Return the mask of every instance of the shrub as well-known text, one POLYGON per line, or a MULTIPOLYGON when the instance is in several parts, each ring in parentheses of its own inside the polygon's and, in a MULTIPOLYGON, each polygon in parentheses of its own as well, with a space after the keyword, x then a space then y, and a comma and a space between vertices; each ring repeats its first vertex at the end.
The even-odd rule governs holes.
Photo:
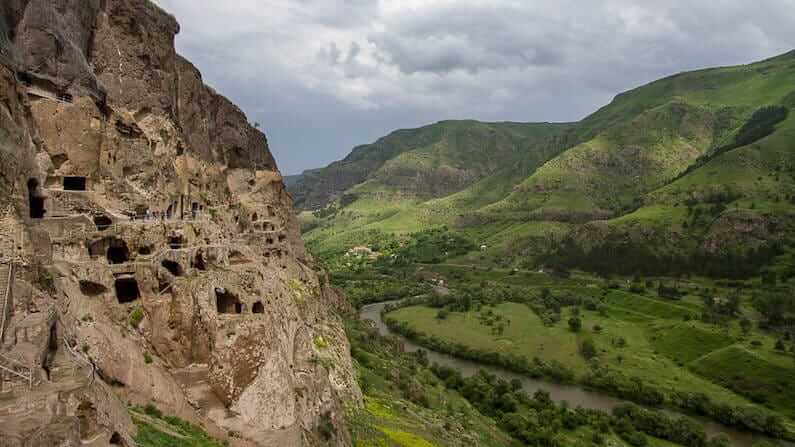
POLYGON ((128 321, 131 326, 136 329, 138 328, 144 317, 144 313, 142 307, 137 307, 131 311, 128 318, 128 321))
POLYGON ((582 321, 579 317, 573 317, 568 320, 568 322, 569 328, 574 332, 578 332, 581 330, 582 326, 582 321))
POLYGON ((596 347, 594 343, 591 339, 587 339, 582 342, 580 348, 580 352, 583 357, 587 360, 589 360, 597 356, 597 351, 596 347))
POLYGON ((154 404, 148 403, 144 408, 144 413, 150 416, 157 418, 162 418, 163 414, 161 410, 157 408, 154 404))

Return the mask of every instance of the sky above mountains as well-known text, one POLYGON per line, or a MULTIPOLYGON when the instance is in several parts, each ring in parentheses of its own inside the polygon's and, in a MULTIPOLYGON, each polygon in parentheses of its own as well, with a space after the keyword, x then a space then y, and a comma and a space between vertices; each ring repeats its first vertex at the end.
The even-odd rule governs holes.
POLYGON ((176 48, 202 71, 205 81, 239 105, 265 131, 282 173, 293 174, 343 158, 354 145, 368 143, 398 128, 415 127, 446 119, 475 119, 487 121, 577 121, 611 100, 617 93, 676 72, 706 67, 747 63, 795 49, 795 3, 791 0, 712 0, 708 1, 678 0, 535 1, 531 0, 247 0, 155 0, 176 17, 182 26, 176 48))

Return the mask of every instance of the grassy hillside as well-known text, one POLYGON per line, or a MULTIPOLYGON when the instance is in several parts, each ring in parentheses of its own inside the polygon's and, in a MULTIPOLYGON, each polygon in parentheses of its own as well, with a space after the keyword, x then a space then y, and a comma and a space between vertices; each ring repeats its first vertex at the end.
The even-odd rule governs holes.
POLYGON ((460 258, 508 266, 535 266, 541 264, 591 268, 589 256, 622 255, 626 251, 640 252, 628 267, 615 263, 618 274, 635 265, 661 265, 659 255, 678 260, 696 254, 707 275, 746 275, 784 251, 793 229, 795 194, 795 153, 792 149, 795 122, 795 51, 757 63, 678 74, 620 94, 608 105, 576 124, 479 123, 472 121, 443 122, 417 129, 397 131, 373 144, 356 148, 346 159, 305 175, 291 189, 300 203, 326 206, 302 216, 308 241, 322 253, 338 252, 386 233, 403 237, 409 233, 446 226, 471 238, 475 246, 484 248, 460 258), (750 268, 723 266, 745 262, 750 268))
POLYGON ((305 172, 289 186, 298 207, 311 210, 321 208, 342 197, 347 192, 353 196, 348 201, 360 196, 374 197, 393 196, 427 199, 454 193, 507 166, 525 163, 527 156, 541 158, 545 161, 565 148, 565 133, 571 126, 566 124, 483 123, 475 121, 446 121, 416 129, 398 130, 374 143, 357 147, 347 157, 324 168, 305 172))

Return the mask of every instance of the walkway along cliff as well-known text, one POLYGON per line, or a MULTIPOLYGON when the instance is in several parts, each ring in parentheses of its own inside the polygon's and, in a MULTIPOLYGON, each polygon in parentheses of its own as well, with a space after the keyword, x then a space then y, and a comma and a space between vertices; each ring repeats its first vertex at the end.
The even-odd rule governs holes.
POLYGON ((236 446, 350 444, 344 424, 344 406, 361 401, 339 312, 344 305, 303 247, 289 197, 263 134, 253 127, 237 107, 205 85, 198 70, 174 50, 177 20, 147 0, 15 0, 0 2, 0 329, 0 438, 9 446, 72 445, 134 445, 135 428, 127 410, 128 404, 149 404, 204 427, 209 433, 236 446))

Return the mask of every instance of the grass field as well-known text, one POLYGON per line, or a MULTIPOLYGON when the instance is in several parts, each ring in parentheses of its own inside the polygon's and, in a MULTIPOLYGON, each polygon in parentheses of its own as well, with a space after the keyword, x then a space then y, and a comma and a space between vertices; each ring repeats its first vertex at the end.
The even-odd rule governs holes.
POLYGON ((786 414, 790 417, 795 417, 795 410, 793 406, 795 399, 795 371, 792 366, 787 368, 767 361, 757 355, 752 351, 742 346, 732 345, 705 355, 692 363, 692 368, 705 377, 739 393, 750 396, 756 401, 766 404, 786 414))
MULTIPOLYGON (((775 339, 760 334, 753 337, 762 346, 755 346, 752 356, 742 354, 752 352, 749 338, 744 338, 736 325, 722 328, 696 321, 685 322, 685 316, 698 315, 696 303, 688 300, 674 302, 617 290, 604 291, 582 285, 589 280, 575 277, 562 282, 563 288, 552 287, 552 293, 572 293, 584 296, 603 296, 606 312, 579 310, 584 328, 578 333, 571 332, 566 322, 571 314, 565 308, 560 322, 546 327, 537 315, 524 304, 507 302, 464 313, 452 312, 443 320, 437 318, 438 309, 421 306, 406 307, 390 313, 389 317, 406 323, 413 329, 451 343, 459 343, 471 348, 487 352, 497 352, 557 361, 581 375, 589 370, 588 362, 579 354, 579 346, 585 338, 593 339, 597 347, 599 363, 639 378, 662 389, 705 393, 714 401, 734 405, 750 405, 764 401, 773 409, 791 416, 795 403, 787 393, 781 393, 781 386, 794 385, 795 369, 790 356, 778 354, 772 348, 775 339), (501 335, 496 335, 491 327, 481 323, 480 314, 489 309, 504 321, 510 321, 501 335), (765 378, 745 382, 737 378, 760 375, 765 378), (742 361, 743 370, 729 364, 742 361), (615 342, 620 338, 625 341, 624 347, 615 342), (725 375, 731 370, 738 370, 737 374, 725 375)), ((500 275, 493 271, 488 272, 466 271, 465 280, 477 280, 485 275, 500 275)), ((519 281, 528 276, 505 274, 519 281)), ((436 266, 448 272, 455 267, 436 266)), ((549 282, 541 282, 546 287, 550 287, 549 282)))

